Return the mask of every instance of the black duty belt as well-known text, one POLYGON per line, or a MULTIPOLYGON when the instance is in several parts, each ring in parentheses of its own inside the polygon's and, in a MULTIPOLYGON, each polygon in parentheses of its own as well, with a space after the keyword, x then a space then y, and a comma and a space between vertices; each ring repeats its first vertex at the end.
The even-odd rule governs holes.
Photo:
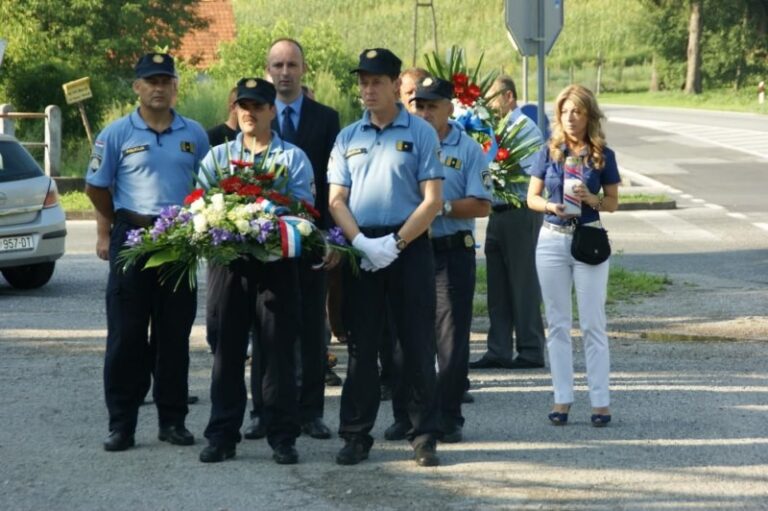
POLYGON ((158 216, 140 214, 130 210, 124 209, 119 209, 115 211, 115 219, 135 226, 144 228, 152 226, 155 222, 158 216))
POLYGON ((492 205, 492 211, 497 213, 517 209, 527 209, 527 204, 524 200, 519 205, 510 203, 504 204, 500 204, 492 205))
POLYGON ((443 251, 460 248, 466 250, 470 250, 474 249, 475 241, 471 231, 465 230, 467 231, 459 231, 451 235, 433 238, 431 240, 434 251, 443 251))

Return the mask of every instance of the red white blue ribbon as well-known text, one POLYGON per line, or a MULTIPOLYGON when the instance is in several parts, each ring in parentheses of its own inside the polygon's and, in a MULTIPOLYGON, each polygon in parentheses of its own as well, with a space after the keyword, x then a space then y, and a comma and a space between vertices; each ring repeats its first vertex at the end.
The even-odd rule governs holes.
POLYGON ((267 199, 262 197, 257 199, 257 203, 260 204, 262 208, 266 213, 273 214, 277 216, 282 215, 289 212, 288 208, 284 206, 278 205, 267 199))
POLYGON ((301 256, 302 236, 298 226, 306 225, 310 230, 314 230, 315 226, 309 221, 300 217, 290 216, 284 216, 279 218, 279 227, 281 239, 281 244, 282 256, 285 258, 292 258, 301 256))

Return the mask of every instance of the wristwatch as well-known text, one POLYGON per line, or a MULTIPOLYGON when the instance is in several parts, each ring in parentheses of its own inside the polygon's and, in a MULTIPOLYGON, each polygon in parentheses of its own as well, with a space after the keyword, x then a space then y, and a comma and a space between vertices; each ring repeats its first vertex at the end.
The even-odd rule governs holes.
POLYGON ((404 250, 407 246, 407 242, 396 233, 393 233, 393 236, 396 242, 396 248, 400 251, 404 250))
POLYGON ((441 214, 445 216, 449 215, 452 211, 452 205, 451 201, 447 200, 443 203, 441 214))

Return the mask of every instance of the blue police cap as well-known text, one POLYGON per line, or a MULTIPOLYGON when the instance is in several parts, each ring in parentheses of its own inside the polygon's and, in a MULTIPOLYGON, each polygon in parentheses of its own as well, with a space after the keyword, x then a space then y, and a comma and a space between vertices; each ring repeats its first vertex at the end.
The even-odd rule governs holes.
POLYGON ((426 77, 417 84, 416 90, 413 98, 409 100, 411 102, 418 99, 425 100, 440 100, 444 99, 451 100, 453 97, 453 84, 450 82, 440 78, 426 77))
POLYGON ((275 104, 276 90, 273 84, 261 78, 242 78, 238 81, 235 102, 246 99, 252 100, 261 103, 266 103, 271 105, 275 104))
POLYGON ((175 67, 173 58, 169 54, 157 53, 149 53, 140 58, 135 67, 135 72, 136 78, 145 78, 150 76, 161 75, 176 77, 175 67))
POLYGON ((400 74, 402 61, 388 49, 378 48, 364 50, 360 55, 358 67, 352 70, 351 73, 365 72, 378 75, 397 76, 400 74))

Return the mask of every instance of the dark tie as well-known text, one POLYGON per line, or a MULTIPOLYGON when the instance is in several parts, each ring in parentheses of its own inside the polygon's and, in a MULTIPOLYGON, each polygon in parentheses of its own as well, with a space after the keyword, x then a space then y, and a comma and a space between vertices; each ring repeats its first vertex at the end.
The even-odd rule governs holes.
POLYGON ((297 136, 297 132, 292 120, 292 116, 293 110, 291 106, 286 106, 283 111, 282 138, 287 141, 291 143, 295 143, 297 136))

